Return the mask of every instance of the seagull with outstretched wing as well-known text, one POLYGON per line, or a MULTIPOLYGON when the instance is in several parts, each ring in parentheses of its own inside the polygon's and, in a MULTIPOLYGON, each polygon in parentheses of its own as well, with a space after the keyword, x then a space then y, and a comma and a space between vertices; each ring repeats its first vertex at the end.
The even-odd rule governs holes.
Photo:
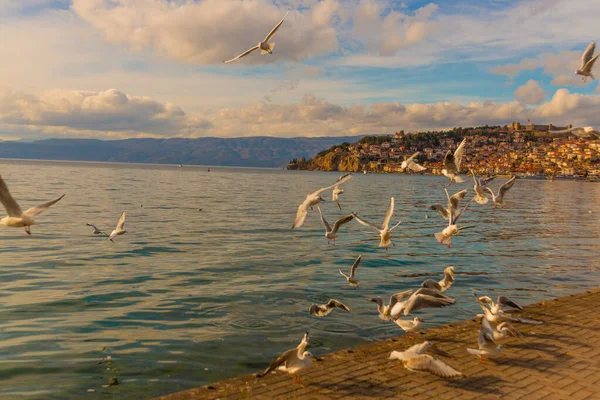
POLYGON ((8 215, 0 220, 0 225, 11 227, 20 228, 24 227, 27 234, 31 235, 30 227, 38 223, 33 218, 49 209, 49 207, 53 205, 63 198, 65 194, 56 199, 28 209, 26 211, 22 211, 19 205, 12 196, 3 178, 0 175, 0 201, 3 205, 8 215))
POLYGON ((592 69, 600 53, 595 56, 593 56, 595 48, 595 43, 593 40, 588 46, 582 55, 581 64, 580 68, 574 73, 577 75, 581 75, 584 83, 586 82, 588 77, 595 79, 592 73, 592 69))
POLYGON ((243 53, 234 58, 223 62, 226 63, 230 63, 239 59, 255 51, 256 50, 260 49, 262 55, 267 54, 272 54, 273 48, 275 47, 275 43, 268 43, 273 36, 282 24, 289 12, 289 9, 281 20, 269 33, 264 40, 260 42, 255 46, 247 50, 243 53))

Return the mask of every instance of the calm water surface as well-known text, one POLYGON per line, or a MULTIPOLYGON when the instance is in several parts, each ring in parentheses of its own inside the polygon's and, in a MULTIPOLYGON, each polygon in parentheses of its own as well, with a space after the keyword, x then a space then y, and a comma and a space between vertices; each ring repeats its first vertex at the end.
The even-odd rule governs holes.
MULTIPOLYGON (((335 247, 328 245, 317 213, 310 213, 302 229, 290 230, 296 210, 306 193, 335 182, 339 174, 232 168, 191 167, 20 161, 0 161, 0 173, 24 209, 67 193, 63 200, 40 217, 29 238, 22 229, 0 228, 0 398, 94 399, 99 398, 147 398, 262 369, 281 351, 296 345, 305 330, 311 331, 311 351, 316 355, 400 334, 398 326, 380 321, 370 297, 376 294, 386 298, 394 292, 414 287, 427 277, 439 277, 446 266, 454 265, 458 276, 450 294, 457 298, 456 306, 419 313, 429 327, 472 317, 478 308, 472 298, 473 291, 495 295, 502 292, 525 304, 584 290, 600 283, 598 240, 600 236, 600 184, 518 180, 508 195, 505 210, 472 204, 462 222, 477 227, 452 240, 452 249, 438 244, 432 236, 447 223, 426 208, 433 202, 444 202, 444 177, 356 174, 341 197, 344 211, 356 211, 366 219, 381 223, 391 195, 397 199, 394 221, 403 220, 394 237, 396 246, 386 251, 377 247, 378 237, 353 221, 344 227, 335 247), (91 233, 85 222, 96 223, 101 229, 112 230, 121 211, 127 211, 127 233, 113 244, 91 233), (320 320, 306 311, 312 302, 324 302, 333 297, 350 306, 352 313, 335 312, 320 320), (357 276, 361 283, 359 290, 351 289, 337 271, 348 268, 360 253, 364 257, 357 276), (103 387, 111 376, 118 376, 120 386, 103 387)), ((325 203, 322 210, 332 223, 340 214, 332 203, 325 203)), ((463 185, 472 191, 472 182, 463 185)))

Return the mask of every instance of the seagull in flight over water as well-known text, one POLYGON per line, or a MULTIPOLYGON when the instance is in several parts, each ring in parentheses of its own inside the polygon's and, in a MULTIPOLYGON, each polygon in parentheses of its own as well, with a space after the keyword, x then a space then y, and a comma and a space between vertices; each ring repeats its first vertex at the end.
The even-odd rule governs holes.
POLYGON ((461 183, 465 181, 459 176, 460 168, 465 149, 466 141, 465 137, 454 152, 453 154, 451 150, 448 150, 443 162, 445 167, 442 171, 442 174, 450 179, 450 182, 448 186, 455 182, 461 183))
POLYGON ((109 240, 114 243, 113 239, 116 237, 116 236, 126 234, 124 233, 128 232, 123 229, 125 221, 126 216, 126 212, 123 212, 120 217, 117 224, 116 228, 111 233, 108 237, 107 240, 109 240))
POLYGON ((473 171, 470 171, 473 177, 474 185, 474 190, 476 194, 474 200, 479 204, 486 204, 489 200, 486 195, 487 184, 493 180, 495 176, 492 177, 476 179, 475 175, 473 171))
POLYGON ((428 279, 423 282, 421 286, 427 288, 434 289, 443 292, 447 290, 451 287, 454 282, 454 276, 455 274, 454 267, 450 266, 444 270, 444 277, 441 281, 437 282, 432 279, 428 279))
POLYGON ((337 233, 341 225, 345 224, 350 221, 354 218, 352 214, 347 215, 340 218, 335 222, 333 228, 329 224, 325 219, 323 215, 319 206, 317 204, 317 208, 319 212, 322 222, 325 227, 326 231, 325 232, 325 236, 328 240, 328 244, 332 240, 334 246, 337 235, 337 233))
POLYGON ((446 189, 445 189, 448 199, 447 208, 445 208, 440 204, 435 204, 430 206, 429 208, 434 211, 438 211, 444 219, 448 220, 451 213, 457 214, 458 209, 460 201, 464 199, 468 191, 465 189, 454 194, 453 196, 449 197, 446 189))
POLYGON ((338 308, 350 313, 350 309, 345 305, 339 301, 334 299, 330 299, 327 303, 322 305, 312 304, 309 309, 309 313, 318 317, 322 317, 328 315, 334 308, 338 308))
POLYGON ((391 197, 389 207, 381 227, 375 225, 360 218, 359 218, 357 214, 353 212, 354 219, 363 225, 374 229, 379 232, 380 236, 380 242, 379 247, 384 247, 387 251, 387 247, 391 244, 395 246, 391 239, 391 233, 401 222, 400 220, 396 225, 389 229, 389 224, 393 214, 394 210, 394 197, 391 197))
POLYGON ((420 172, 428 169, 415 162, 414 158, 422 153, 418 152, 417 152, 407 159, 404 160, 401 165, 401 169, 404 170, 407 168, 415 172, 420 172))
POLYGON ((31 235, 30 227, 38 223, 33 218, 45 211, 64 197, 65 194, 56 199, 28 209, 26 211, 22 211, 19 205, 12 196, 3 178, 0 175, 0 201, 3 205, 8 215, 0 220, 0 225, 11 227, 24 227, 27 234, 31 235))
POLYGON ((498 192, 498 196, 495 196, 493 190, 489 188, 486 188, 487 192, 491 194, 495 209, 498 205, 499 206, 504 209, 503 199, 509 189, 514 185, 517 176, 512 176, 508 181, 501 185, 498 192))
POLYGON ((348 181, 353 176, 350 174, 346 174, 339 178, 334 184, 327 187, 322 188, 312 193, 307 194, 305 199, 298 208, 296 218, 292 227, 292 229, 300 227, 304 224, 305 219, 308 213, 308 208, 313 209, 313 206, 315 206, 320 202, 325 201, 320 195, 327 190, 340 185, 348 181))
POLYGON ((340 268, 339 272, 340 274, 345 277, 348 282, 351 286, 355 288, 359 286, 359 281, 355 279, 356 270, 358 267, 361 261, 362 255, 359 255, 357 259, 354 262, 352 266, 350 271, 350 275, 347 275, 342 272, 340 268))
POLYGON ((223 62, 226 63, 230 63, 251 53, 256 50, 260 49, 262 55, 267 54, 272 54, 273 48, 275 47, 275 43, 268 43, 271 38, 272 38, 283 22, 289 13, 289 9, 281 20, 268 34, 263 41, 260 42, 255 46, 247 50, 243 53, 232 59, 223 62))
POLYGON ((86 223, 86 225, 91 227, 93 228, 93 232, 92 233, 96 235, 101 234, 108 236, 105 232, 102 231, 93 224, 90 223, 86 223))
MULTIPOLYGON (((462 230, 471 228, 474 226, 464 226, 459 228, 457 224, 460 218, 464 213, 468 206, 470 201, 465 206, 462 210, 458 211, 458 200, 455 205, 453 204, 449 211, 448 226, 444 228, 442 232, 438 232, 433 235, 439 243, 443 244, 447 244, 447 247, 450 248, 451 237, 456 235, 462 230)), ((448 195, 447 190, 446 193, 450 204, 453 200, 448 195)))

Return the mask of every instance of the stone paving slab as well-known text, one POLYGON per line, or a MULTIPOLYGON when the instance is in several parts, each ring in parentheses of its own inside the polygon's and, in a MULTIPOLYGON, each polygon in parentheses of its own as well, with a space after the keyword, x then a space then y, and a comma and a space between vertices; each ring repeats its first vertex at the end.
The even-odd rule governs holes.
POLYGON ((391 350, 405 350, 410 344, 406 337, 401 336, 330 353, 317 358, 312 367, 300 374, 306 388, 293 383, 289 375, 279 372, 260 379, 248 375, 161 397, 160 400, 223 399, 285 399, 318 400, 341 399, 530 399, 600 399, 600 318, 596 315, 600 307, 600 288, 589 291, 528 306, 519 315, 546 321, 544 325, 518 325, 526 339, 507 339, 503 341, 507 346, 498 359, 480 364, 477 357, 467 353, 466 347, 476 348, 479 324, 473 320, 459 322, 431 329, 417 335, 416 344, 429 339, 454 357, 442 360, 463 373, 465 377, 452 380, 445 380, 429 374, 409 372, 403 368, 392 369, 397 363, 387 359, 391 350))

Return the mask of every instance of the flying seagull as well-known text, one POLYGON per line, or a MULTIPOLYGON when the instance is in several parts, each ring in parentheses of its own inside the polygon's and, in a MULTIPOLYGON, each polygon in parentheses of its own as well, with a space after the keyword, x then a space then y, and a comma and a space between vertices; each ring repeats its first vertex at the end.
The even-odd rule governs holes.
POLYGON ((247 50, 243 53, 232 59, 223 62, 226 63, 230 63, 251 53, 256 50, 260 49, 262 55, 267 54, 272 54, 273 48, 275 47, 275 43, 267 43, 272 38, 283 22, 289 13, 289 9, 281 20, 269 33, 264 40, 260 42, 255 46, 247 50))
POLYGON ((575 72, 576 75, 582 75, 582 81, 586 82, 588 77, 595 79, 592 73, 592 69, 600 53, 593 57, 593 55, 595 48, 595 43, 593 40, 588 46, 584 52, 582 56, 580 69, 575 72))
POLYGON ((385 305, 382 298, 378 296, 373 297, 368 300, 377 304, 377 309, 379 314, 379 318, 383 321, 392 321, 391 312, 392 308, 396 305, 397 302, 402 300, 407 297, 412 293, 412 290, 408 290, 403 292, 392 294, 389 301, 388 305, 385 305))
POLYGON ((454 267, 450 266, 444 270, 444 278, 438 282, 431 279, 428 279, 422 283, 421 287, 437 290, 443 292, 447 290, 451 287, 454 282, 454 273, 455 275, 454 267))
POLYGON ((19 228, 20 227, 24 227, 27 234, 31 235, 30 227, 38 223, 34 219, 34 217, 42 213, 63 198, 65 194, 56 199, 28 209, 23 212, 18 204, 11 194, 3 178, 0 175, 0 201, 3 205, 8 215, 0 220, 0 225, 19 228))
POLYGON ((473 349, 467 348, 467 351, 471 354, 479 356, 480 363, 483 363, 483 357, 494 358, 501 352, 505 345, 496 345, 494 338, 494 332, 492 328, 490 323, 487 318, 481 318, 481 322, 480 329, 478 337, 478 349, 473 349))
POLYGON ((340 274, 345 277, 349 284, 353 287, 358 287, 359 281, 355 279, 356 270, 361 261, 362 254, 361 256, 360 254, 354 262, 350 270, 350 275, 347 275, 342 272, 340 268, 339 272, 340 274))
POLYGON ((519 305, 514 302, 507 297, 502 295, 497 297, 497 302, 494 302, 490 297, 486 296, 478 296, 479 301, 488 305, 492 313, 496 313, 501 310, 505 307, 510 307, 515 309, 522 310, 523 308, 519 305))
POLYGON ((98 234, 102 234, 106 236, 109 236, 104 232, 102 231, 93 224, 87 223, 85 224, 93 228, 93 234, 98 235, 98 234))
POLYGON ((476 300, 480 306, 484 313, 485 318, 490 322, 503 322, 507 321, 533 325, 539 325, 544 324, 544 321, 526 318, 519 317, 515 317, 504 312, 502 309, 498 308, 491 309, 486 306, 487 301, 484 296, 482 301, 479 296, 475 293, 476 300))
POLYGON ((433 347, 433 343, 427 341, 413 346, 412 346, 403 352, 393 351, 390 354, 389 359, 395 359, 402 361, 402 365, 408 370, 414 372, 427 372, 443 378, 453 378, 462 376, 463 374, 446 364, 442 361, 424 353, 433 347))
POLYGON ((419 164, 414 161, 415 157, 421 154, 420 152, 417 152, 407 159, 404 160, 401 165, 401 169, 404 170, 407 168, 415 172, 420 172, 426 170, 426 168, 419 164))
POLYGON ((333 228, 329 224, 325 219, 323 215, 319 206, 317 205, 318 210, 320 214, 321 220, 325 228, 325 236, 328 240, 328 245, 332 240, 335 246, 335 240, 337 236, 337 233, 341 225, 345 224, 350 221, 354 218, 352 214, 347 215, 340 218, 335 222, 333 228))
POLYGON ((394 321, 400 328, 406 332, 406 337, 409 338, 409 334, 412 333, 412 338, 414 341, 415 337, 414 332, 419 331, 421 327, 424 320, 416 316, 413 320, 405 320, 397 319, 394 321))
POLYGON ((391 233, 401 222, 400 220, 396 225, 389 229, 389 224, 393 214, 394 210, 394 197, 391 197, 389 207, 381 227, 375 225, 364 220, 359 218, 357 214, 353 212, 352 214, 356 220, 361 224, 365 226, 370 227, 374 229, 379 232, 380 238, 380 242, 379 247, 384 247, 387 251, 387 247, 391 244, 395 246, 391 239, 391 233))
POLYGON ((464 182, 464 180, 459 176, 460 168, 465 149, 466 141, 466 137, 459 145, 453 154, 449 149, 443 161, 445 167, 442 171, 442 174, 450 179, 450 182, 448 186, 455 182, 464 182))
POLYGON ((468 191, 465 189, 456 193, 452 196, 449 197, 446 189, 445 189, 448 199, 447 208, 446 208, 440 204, 435 204, 428 207, 432 210, 440 213, 444 219, 448 220, 451 212, 452 211, 455 215, 458 210, 460 201, 464 199, 468 191))
POLYGON ((600 136, 600 132, 596 131, 592 126, 587 126, 585 127, 573 127, 568 129, 562 130, 549 130, 549 133, 554 134, 570 133, 580 138, 586 138, 592 135, 600 136))
MULTIPOLYGON (((514 326, 508 322, 502 322, 497 325, 495 329, 493 329, 494 340, 500 340, 505 338, 509 336, 516 338, 521 339, 523 338, 523 334, 518 330, 514 326)), ((476 318, 485 318, 485 314, 478 314, 476 318)))
POLYGON ((350 312, 350 310, 347 306, 340 302, 334 299, 330 299, 327 303, 322 305, 312 304, 309 309, 309 313, 318 317, 322 317, 328 315, 334 308, 338 308, 348 312, 350 312))
POLYGON ((421 288, 414 292, 411 290, 403 292, 397 299, 397 301, 391 308, 390 313, 390 317, 394 320, 398 318, 402 315, 406 316, 414 311, 418 311, 425 308, 439 308, 451 305, 457 301, 453 298, 449 297, 434 289, 421 288), (408 297, 405 301, 404 299, 408 297))
MULTIPOLYGON (((449 210, 448 226, 444 228, 442 232, 438 232, 433 235, 439 243, 443 244, 447 244, 448 249, 450 247, 451 237, 457 235, 461 230, 472 228, 472 226, 464 226, 459 228, 457 224, 460 218, 468 206, 470 202, 466 204, 462 210, 458 211, 458 202, 456 202, 456 209, 453 203, 449 210)), ((452 203, 452 198, 448 197, 449 203, 452 203)))
POLYGON ((126 234, 124 233, 128 232, 123 229, 125 221, 126 215, 125 211, 124 213, 123 211, 119 219, 116 227, 111 233, 108 237, 107 240, 109 240, 114 243, 113 239, 116 237, 116 236, 126 234))
POLYGON ((300 204, 298 208, 296 217, 292 229, 297 228, 303 225, 306 217, 308 213, 308 208, 311 208, 316 205, 322 201, 326 201, 319 195, 327 190, 340 185, 348 181, 352 176, 351 174, 346 174, 341 177, 332 185, 318 190, 314 192, 307 195, 304 201, 300 204))
POLYGON ((491 182, 495 177, 484 178, 476 179, 475 174, 471 171, 472 176, 473 176, 475 196, 474 199, 478 204, 484 204, 488 203, 489 199, 487 198, 486 193, 487 183, 491 182))
POLYGON ((263 377, 275 369, 294 375, 294 382, 303 385, 298 375, 298 372, 311 366, 312 364, 312 354, 305 350, 309 343, 309 334, 306 332, 300 344, 295 348, 285 351, 270 364, 264 372, 255 374, 259 378, 263 377))
POLYGON ((504 206, 503 201, 507 191, 513 186, 517 176, 513 176, 506 182, 502 185, 500 187, 498 192, 498 196, 495 196, 493 190, 489 188, 485 189, 491 194, 495 209, 498 205, 499 206, 504 209, 504 206))

